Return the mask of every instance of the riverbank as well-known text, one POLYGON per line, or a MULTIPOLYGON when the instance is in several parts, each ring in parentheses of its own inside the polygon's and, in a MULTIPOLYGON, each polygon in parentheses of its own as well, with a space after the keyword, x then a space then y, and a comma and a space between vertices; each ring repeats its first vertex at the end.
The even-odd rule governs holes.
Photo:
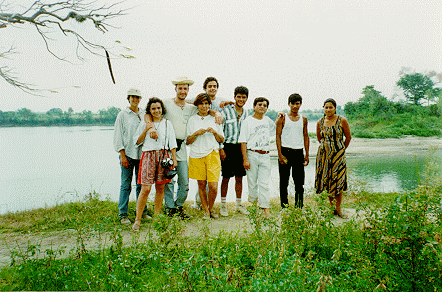
MULTIPOLYGON (((383 155, 403 153, 403 154, 412 153, 423 151, 428 151, 436 149, 441 149, 442 145, 442 137, 428 137, 406 136, 401 138, 388 138, 384 139, 370 138, 352 138, 351 142, 346 151, 346 155, 368 155, 372 154, 383 155)), ((310 152, 309 150, 310 157, 315 157, 316 155, 319 144, 317 140, 310 138, 310 152)), ((271 143, 271 156, 277 156, 276 143, 271 143)))

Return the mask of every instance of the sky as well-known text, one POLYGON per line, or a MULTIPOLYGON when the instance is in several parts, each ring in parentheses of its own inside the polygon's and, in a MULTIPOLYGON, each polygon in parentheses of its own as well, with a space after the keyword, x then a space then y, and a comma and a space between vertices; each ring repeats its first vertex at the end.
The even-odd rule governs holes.
MULTIPOLYGON (((53 92, 43 91, 37 96, 26 93, 0 80, 0 111, 11 111, 26 107, 36 112, 45 112, 52 108, 60 108, 66 112, 70 106, 76 112, 90 110, 94 112, 113 106, 121 108, 127 106, 126 92, 129 87, 138 87, 144 96, 141 105, 145 106, 149 97, 172 98, 175 93, 171 80, 183 75, 196 82, 190 87, 189 98, 203 92, 202 84, 207 76, 215 76, 219 82, 218 96, 233 100, 234 87, 241 85, 248 87, 250 92, 246 107, 250 109, 254 98, 264 96, 270 100, 270 109, 281 110, 286 109, 288 95, 298 93, 304 98, 301 110, 320 109, 325 98, 334 98, 339 105, 358 100, 364 87, 371 84, 387 98, 392 98, 401 92, 396 86, 401 68, 408 67, 418 72, 434 71, 442 73, 442 6, 439 0, 412 1, 404 0, 371 0, 330 0, 310 1, 286 0, 204 1, 127 0, 118 6, 127 10, 125 15, 112 20, 113 27, 103 34, 95 31, 89 26, 72 24, 91 41, 107 46, 113 57, 112 64, 116 84, 112 83, 105 58, 83 53, 84 61, 75 59, 75 43, 71 38, 52 32, 51 49, 71 62, 59 61, 47 52, 43 41, 34 28, 17 26, 0 29, 0 53, 14 46, 15 53, 8 59, 0 58, 0 65, 12 68, 21 81, 37 85, 41 89, 51 89, 53 92), (120 53, 135 56, 130 59, 118 57, 120 53)), ((27 4, 35 1, 22 0, 13 2, 8 8, 23 11, 27 4)))

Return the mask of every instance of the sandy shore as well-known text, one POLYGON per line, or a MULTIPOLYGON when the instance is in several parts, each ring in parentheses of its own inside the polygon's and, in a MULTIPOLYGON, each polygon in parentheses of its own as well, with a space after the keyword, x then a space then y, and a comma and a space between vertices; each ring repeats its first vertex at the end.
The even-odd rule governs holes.
MULTIPOLYGON (((442 138, 436 137, 421 137, 407 136, 402 138, 373 139, 363 138, 352 138, 351 142, 346 152, 349 155, 360 155, 379 154, 402 153, 412 153, 422 151, 428 151, 434 149, 442 149, 442 138)), ((317 150, 319 144, 316 139, 310 139, 310 156, 312 157, 316 156, 317 150)), ((271 156, 277 156, 276 145, 274 142, 271 146, 271 156)))

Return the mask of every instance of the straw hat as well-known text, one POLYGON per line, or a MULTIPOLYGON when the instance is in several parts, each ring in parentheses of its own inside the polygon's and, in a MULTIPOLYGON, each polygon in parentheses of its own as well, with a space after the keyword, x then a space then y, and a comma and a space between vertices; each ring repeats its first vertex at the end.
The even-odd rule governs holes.
POLYGON ((177 80, 172 80, 172 82, 174 85, 183 84, 188 84, 190 87, 194 82, 194 81, 189 79, 186 77, 179 77, 177 78, 175 79, 177 80))

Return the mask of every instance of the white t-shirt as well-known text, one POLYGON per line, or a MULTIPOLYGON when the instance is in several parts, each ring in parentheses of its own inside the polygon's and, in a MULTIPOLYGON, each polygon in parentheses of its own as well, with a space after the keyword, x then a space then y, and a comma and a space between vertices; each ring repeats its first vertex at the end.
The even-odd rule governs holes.
MULTIPOLYGON (((186 103, 183 108, 175 104, 174 99, 166 99, 163 101, 166 111, 165 118, 169 120, 172 124, 175 132, 176 138, 182 140, 186 139, 186 135, 187 123, 190 117, 198 112, 198 108, 193 105, 186 103)), ((183 142, 179 151, 177 151, 177 161, 187 161, 187 151, 186 147, 185 142, 183 142)))
POLYGON ((265 116, 261 119, 257 119, 252 116, 248 116, 242 123, 240 133, 238 140, 239 143, 247 143, 247 149, 256 150, 269 151, 270 147, 270 138, 275 136, 276 132, 276 127, 274 122, 269 117, 265 116))
POLYGON ((133 138, 135 146, 138 147, 142 146, 142 152, 148 151, 165 149, 169 150, 172 149, 177 148, 177 145, 173 126, 170 121, 163 118, 160 122, 153 122, 153 123, 158 135, 158 139, 157 140, 150 138, 147 133, 145 139, 140 145, 135 145, 139 137, 144 130, 146 126, 144 118, 140 123, 137 129, 133 138))
MULTIPOLYGON (((197 137, 193 143, 189 145, 190 149, 189 157, 194 158, 201 158, 206 156, 214 150, 218 151, 219 145, 215 137, 212 133, 205 133, 197 137)), ((214 129, 220 136, 224 137, 222 126, 215 123, 215 119, 213 116, 209 115, 202 117, 198 115, 194 115, 189 118, 187 125, 187 136, 194 134, 197 130, 202 129, 206 129, 210 127, 214 129)))

